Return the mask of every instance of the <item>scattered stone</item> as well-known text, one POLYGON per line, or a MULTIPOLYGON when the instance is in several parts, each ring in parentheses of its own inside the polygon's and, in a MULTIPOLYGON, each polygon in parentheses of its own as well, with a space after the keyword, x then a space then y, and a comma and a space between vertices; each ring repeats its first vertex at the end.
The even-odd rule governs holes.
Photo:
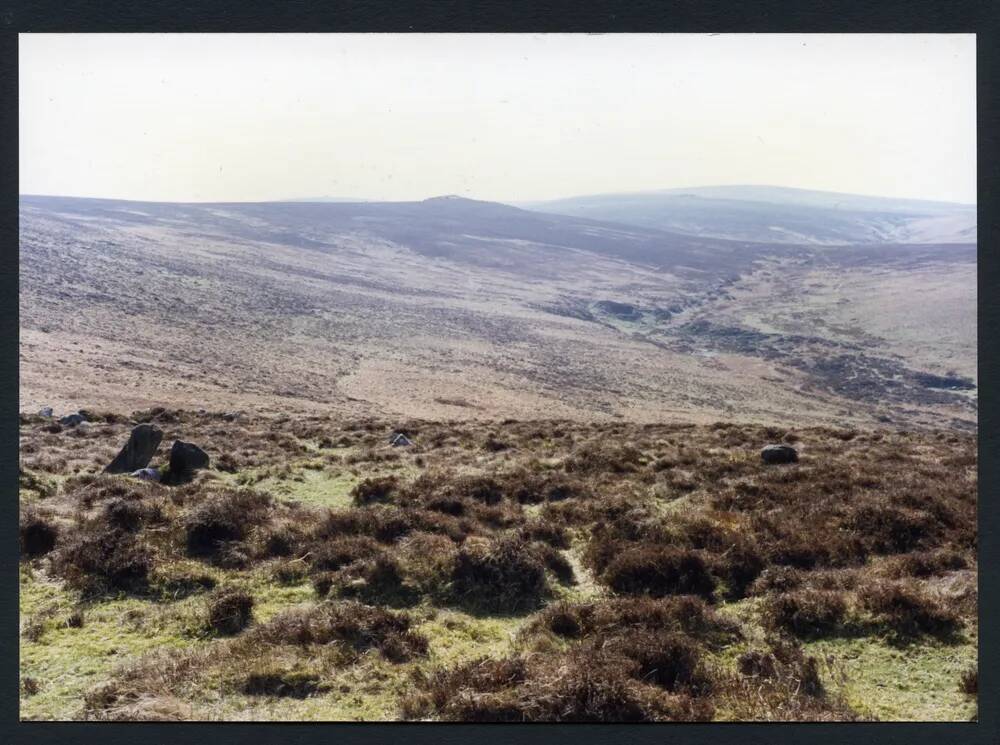
POLYGON ((60 418, 59 423, 63 425, 72 427, 80 424, 86 422, 85 417, 78 413, 73 413, 60 418))
POLYGON ((780 464, 798 462, 798 454, 795 448, 784 444, 772 444, 764 447, 761 452, 761 457, 764 462, 768 464, 780 464))
POLYGON ((133 428, 128 441, 111 463, 104 469, 105 473, 115 474, 122 473, 132 473, 146 468, 156 451, 163 437, 162 431, 153 424, 143 423, 133 428))
POLYGON ((169 470, 172 479, 188 478, 198 469, 206 468, 210 461, 208 454, 200 448, 194 444, 178 440, 173 443, 170 451, 169 470))
POLYGON ((151 467, 147 467, 145 468, 139 469, 129 474, 132 477, 143 480, 159 482, 161 478, 159 470, 151 467))
POLYGON ((38 413, 39 416, 47 418, 51 418, 53 415, 53 411, 52 407, 43 407, 38 413))
POLYGON ((413 443, 405 434, 397 432, 390 437, 390 445, 395 447, 404 446, 411 446, 413 443))

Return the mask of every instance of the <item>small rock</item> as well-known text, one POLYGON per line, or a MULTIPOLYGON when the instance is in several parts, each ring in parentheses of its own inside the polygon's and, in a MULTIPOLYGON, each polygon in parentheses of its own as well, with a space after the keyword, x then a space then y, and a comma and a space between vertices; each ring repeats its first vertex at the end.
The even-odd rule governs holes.
POLYGON ((114 474, 119 473, 132 473, 146 468, 156 451, 163 437, 162 431, 153 424, 143 423, 133 428, 128 441, 111 463, 104 469, 106 473, 114 474))
POLYGON ((37 414, 42 417, 49 418, 53 416, 53 411, 52 407, 43 407, 37 414))
POLYGON ((772 444, 764 447, 761 452, 761 457, 764 462, 768 464, 780 464, 798 462, 798 454, 795 448, 784 444, 772 444))
POLYGON ((194 444, 178 440, 173 443, 170 453, 169 470, 172 478, 185 478, 193 474, 196 470, 207 467, 210 461, 207 453, 194 444))
POLYGON ((158 482, 160 481, 160 474, 158 469, 151 467, 148 467, 139 469, 129 474, 132 477, 143 480, 158 482))
POLYGON ((85 422, 87 421, 80 413, 74 413, 62 417, 59 421, 61 425, 73 427, 85 422))

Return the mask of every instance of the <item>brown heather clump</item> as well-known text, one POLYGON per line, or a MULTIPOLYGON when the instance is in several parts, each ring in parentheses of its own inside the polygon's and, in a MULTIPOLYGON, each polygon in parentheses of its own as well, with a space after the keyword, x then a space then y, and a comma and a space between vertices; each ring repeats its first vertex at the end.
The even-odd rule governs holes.
POLYGON ((633 472, 643 464, 643 458, 641 452, 634 447, 629 445, 620 446, 603 443, 588 443, 575 450, 565 462, 564 467, 567 473, 595 475, 608 474, 623 474, 633 472))
POLYGON ((67 493, 83 508, 90 509, 94 504, 115 500, 133 501, 164 494, 165 488, 157 484, 129 478, 125 476, 99 475, 94 476, 86 475, 67 480, 65 487, 67 493))
POLYGON ((55 548, 59 535, 59 531, 55 524, 38 511, 31 508, 23 509, 19 518, 19 543, 21 556, 27 558, 34 558, 48 553, 55 548))
POLYGON ((571 542, 569 531, 565 527, 551 524, 539 519, 532 519, 524 522, 517 533, 524 539, 530 541, 540 541, 556 549, 569 549, 571 542))
POLYGON ((263 666, 262 669, 256 670, 246 675, 237 688, 242 694, 250 696, 265 696, 287 698, 304 699, 323 690, 323 685, 319 676, 308 671, 294 670, 288 670, 277 667, 263 666))
POLYGON ((713 575, 723 583, 726 597, 730 599, 738 599, 746 596, 749 588, 767 566, 766 558, 752 541, 742 539, 734 542, 731 546, 719 553, 713 555, 710 560, 710 568, 713 575))
POLYGON ((739 673, 744 677, 766 681, 772 684, 784 684, 792 686, 798 691, 807 696, 816 697, 823 695, 824 689, 819 672, 819 664, 815 657, 805 655, 798 644, 781 639, 771 641, 769 650, 751 649, 741 655, 736 662, 739 673))
POLYGON ((967 695, 972 696, 978 695, 978 670, 974 667, 962 673, 960 680, 959 690, 967 695))
POLYGON ((365 535, 338 537, 315 545, 309 555, 309 561, 314 571, 336 571, 359 560, 372 558, 381 554, 382 550, 379 544, 375 539, 365 535))
POLYGON ((781 638, 771 639, 767 649, 753 648, 740 655, 737 661, 737 674, 724 677, 717 681, 715 696, 719 706, 724 706, 737 721, 855 721, 862 718, 837 695, 824 688, 820 673, 820 660, 805 654, 797 643, 781 638))
POLYGON ((863 606, 873 616, 875 623, 885 627, 901 638, 911 638, 924 634, 947 637, 958 631, 963 625, 958 613, 926 593, 913 581, 893 582, 878 582, 862 590, 859 597, 863 606))
POLYGON ((933 551, 908 553, 892 557, 886 568, 886 576, 895 579, 902 579, 908 577, 926 578, 943 574, 952 571, 968 568, 968 561, 961 553, 946 549, 938 549, 933 551))
POLYGON ((540 557, 548 570, 552 572, 560 583, 567 585, 576 584, 575 572, 572 564, 560 551, 545 543, 539 542, 529 542, 530 549, 540 557))
POLYGON ((504 488, 509 497, 521 504, 535 504, 561 502, 568 499, 586 499, 591 496, 584 481, 556 473, 540 474, 524 468, 507 474, 504 478, 504 488))
POLYGON ((302 532, 291 525, 279 525, 267 529, 260 537, 261 553, 264 557, 288 557, 298 552, 304 540, 302 532))
POLYGON ((836 633, 844 622, 847 612, 847 604, 842 593, 834 591, 807 590, 795 591, 769 597, 764 606, 762 619, 766 627, 775 631, 787 632, 800 637, 814 637, 830 635, 836 633))
POLYGON ((701 599, 693 596, 680 596, 657 598, 639 596, 615 598, 581 603, 558 602, 547 606, 526 629, 528 634, 547 629, 556 635, 569 638, 597 636, 604 637, 648 631, 679 633, 714 648, 719 648, 740 638, 738 626, 734 622, 723 617, 701 599))
POLYGON ((130 501, 121 498, 117 498, 105 504, 104 511, 104 519, 111 527, 130 532, 136 532, 151 513, 142 502, 130 501))
POLYGON ((493 539, 468 539, 457 554, 451 578, 451 591, 456 601, 466 606, 499 612, 522 612, 535 609, 549 592, 545 571, 545 559, 535 546, 513 536, 504 536, 493 539))
POLYGON ((709 701, 682 694, 672 694, 658 686, 637 680, 642 667, 629 658, 603 650, 589 650, 554 659, 516 657, 498 660, 486 658, 433 674, 421 684, 421 692, 403 702, 403 715, 411 718, 433 714, 442 720, 484 722, 631 722, 654 721, 703 721, 712 718, 713 708, 709 701))
MULTIPOLYGON (((843 683, 872 647, 907 643, 901 654, 945 642, 965 658, 976 637, 976 439, 964 435, 795 428, 799 463, 772 468, 758 457, 763 444, 787 440, 788 429, 726 423, 717 426, 560 422, 344 422, 328 416, 239 417, 164 410, 166 435, 205 444, 213 464, 189 484, 174 487, 94 473, 115 454, 132 421, 96 425, 85 435, 46 431, 41 420, 22 425, 24 467, 58 486, 22 484, 20 533, 24 583, 51 576, 85 597, 49 613, 44 605, 22 624, 22 645, 46 644, 76 634, 71 608, 86 608, 86 628, 99 632, 115 595, 132 594, 123 623, 157 632, 179 622, 192 645, 164 654, 129 656, 86 694, 82 712, 94 719, 180 719, 212 716, 216 691, 267 713, 283 699, 317 697, 301 711, 323 712, 329 701, 413 718, 455 721, 697 721, 714 718, 778 721, 854 720, 861 716, 838 697, 843 683), (820 658, 805 654, 800 641, 849 634, 862 658, 842 667, 835 651, 820 658), (328 496, 315 487, 346 468, 358 484, 349 507, 316 508, 314 499, 342 500, 339 483, 328 496), (388 448, 386 433, 402 426, 413 433, 415 448, 388 448), (250 590, 268 603, 255 620, 250 590), (507 449, 482 447, 490 436, 507 449)), ((43 670, 29 666, 22 673, 49 691, 43 670)), ((887 689, 882 705, 908 707, 887 689)), ((23 707, 40 706, 41 696, 24 700, 23 707)))
POLYGON ((751 585, 748 589, 748 593, 755 596, 785 593, 795 590, 802 586, 806 580, 807 572, 793 567, 780 565, 776 566, 772 565, 765 569, 751 585))
POLYGON ((535 624, 550 631, 559 637, 574 639, 580 638, 585 632, 585 621, 579 608, 570 603, 563 601, 547 606, 536 619, 535 624))
POLYGON ((602 580, 616 593, 630 595, 648 595, 654 597, 662 597, 668 595, 696 595, 711 598, 717 584, 701 555, 695 551, 657 546, 645 546, 633 544, 610 562, 602 575, 602 580))
POLYGON ((884 554, 908 552, 926 545, 937 530, 936 522, 933 516, 926 511, 879 504, 863 504, 850 511, 845 522, 847 527, 857 533, 868 554, 884 554))
POLYGON ((207 626, 214 632, 225 635, 230 635, 238 633, 248 626, 252 620, 254 601, 250 594, 240 590, 222 590, 214 593, 208 599, 207 626))
POLYGON ((406 580, 401 563, 394 558, 380 554, 377 558, 357 561, 338 571, 317 577, 314 581, 314 588, 321 597, 334 593, 337 597, 357 599, 367 604, 376 604, 397 607, 411 606, 419 600, 421 594, 418 588, 406 580))
POLYGON ((411 620, 406 614, 352 601, 326 601, 308 609, 286 611, 254 630, 253 641, 270 644, 324 645, 339 641, 360 654, 370 649, 377 649, 391 662, 403 662, 414 657, 426 655, 427 639, 411 630, 411 620))
POLYGON ((317 539, 323 540, 350 535, 370 534, 374 526, 374 515, 371 510, 351 509, 342 511, 327 511, 317 524, 313 532, 317 539))
POLYGON ((700 644, 689 636, 676 632, 657 630, 637 630, 625 636, 613 637, 602 645, 606 649, 633 661, 639 666, 634 674, 639 680, 653 683, 670 691, 706 694, 712 689, 712 681, 701 659, 702 653, 700 644))
POLYGON ((352 492, 353 503, 357 506, 363 506, 375 503, 389 502, 399 487, 398 479, 392 475, 387 477, 366 479, 355 486, 352 492))
POLYGON ((246 538, 251 528, 264 522, 272 506, 272 498, 265 493, 248 490, 227 490, 220 492, 212 493, 188 511, 183 520, 186 537, 187 552, 194 556, 212 555, 220 551, 226 543, 246 538))
POLYGON ((153 556, 150 550, 135 534, 115 528, 108 528, 98 524, 93 524, 69 536, 53 556, 52 565, 54 571, 65 579, 70 585, 89 595, 97 595, 109 592, 121 591, 136 594, 143 594, 148 589, 148 578, 153 565, 153 556))
POLYGON ((497 505, 504 497, 503 487, 493 478, 489 476, 461 476, 455 478, 451 481, 449 492, 485 505, 497 505))

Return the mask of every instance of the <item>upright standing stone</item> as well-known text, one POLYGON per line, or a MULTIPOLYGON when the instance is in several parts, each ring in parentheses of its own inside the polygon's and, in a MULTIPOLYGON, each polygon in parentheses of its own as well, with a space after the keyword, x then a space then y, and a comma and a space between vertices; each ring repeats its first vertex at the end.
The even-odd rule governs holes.
POLYGON ((171 480, 177 480, 190 477, 196 470, 207 467, 209 463, 209 457, 207 453, 194 444, 178 440, 173 443, 170 454, 169 468, 171 480))
POLYGON ((162 431, 153 424, 144 423, 136 426, 132 431, 128 441, 112 462, 104 469, 106 473, 114 474, 123 473, 129 473, 146 468, 157 449, 163 437, 162 431))

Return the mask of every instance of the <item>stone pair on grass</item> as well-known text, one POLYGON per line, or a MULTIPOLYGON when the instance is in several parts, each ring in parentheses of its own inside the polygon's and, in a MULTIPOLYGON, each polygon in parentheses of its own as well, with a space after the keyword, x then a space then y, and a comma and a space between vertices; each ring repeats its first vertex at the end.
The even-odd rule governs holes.
MULTIPOLYGON (((128 441, 111 463, 104 469, 104 473, 115 474, 127 473, 137 478, 156 481, 165 480, 158 469, 147 466, 158 448, 164 433, 155 425, 144 423, 133 428, 128 441)), ((192 443, 176 440, 171 447, 168 470, 169 482, 180 483, 191 479, 195 471, 209 466, 209 456, 200 448, 192 443)))

